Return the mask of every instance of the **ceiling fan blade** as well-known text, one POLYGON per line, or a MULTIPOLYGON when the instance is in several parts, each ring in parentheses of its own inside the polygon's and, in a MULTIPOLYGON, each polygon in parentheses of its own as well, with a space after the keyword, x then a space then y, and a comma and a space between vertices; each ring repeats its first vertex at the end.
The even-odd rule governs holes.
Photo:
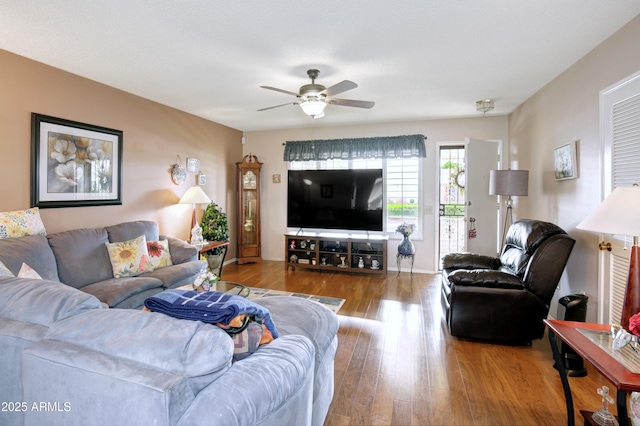
POLYGON ((264 108, 257 110, 258 111, 263 111, 277 108, 289 105, 296 105, 299 103, 297 102, 287 102, 289 103, 282 104, 264 108))
POLYGON ((370 101, 366 101, 346 99, 337 99, 333 98, 327 100, 327 103, 335 105, 346 106, 370 109, 375 105, 375 102, 370 101))
POLYGON ((327 88, 320 93, 328 97, 350 90, 357 88, 359 86, 354 82, 347 80, 338 83, 334 85, 327 88))
POLYGON ((259 86, 262 88, 279 92, 291 95, 298 97, 299 95, 299 94, 289 91, 282 89, 277 88, 269 86, 259 86))

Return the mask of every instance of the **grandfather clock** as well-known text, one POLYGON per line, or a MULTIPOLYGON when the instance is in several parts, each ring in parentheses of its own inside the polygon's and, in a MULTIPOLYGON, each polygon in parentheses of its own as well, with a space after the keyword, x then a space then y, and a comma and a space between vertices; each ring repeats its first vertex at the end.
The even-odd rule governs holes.
POLYGON ((260 171, 263 163, 259 162, 255 155, 250 154, 243 157, 242 161, 236 163, 237 167, 238 178, 237 237, 238 244, 237 251, 238 264, 257 262, 261 262, 260 219, 260 171))

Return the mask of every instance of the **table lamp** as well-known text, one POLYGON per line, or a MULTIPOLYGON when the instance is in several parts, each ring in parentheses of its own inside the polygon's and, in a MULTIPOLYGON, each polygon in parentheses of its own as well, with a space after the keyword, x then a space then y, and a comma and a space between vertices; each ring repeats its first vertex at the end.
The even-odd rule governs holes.
POLYGON ((192 204, 193 206, 192 218, 190 230, 194 228, 197 222, 196 211, 196 204, 208 204, 212 202, 212 200, 205 193, 200 186, 191 186, 185 193, 179 201, 179 204, 192 204))
POLYGON ((490 182, 489 195, 504 195, 509 196, 505 202, 507 209, 504 222, 502 237, 502 246, 504 246, 507 229, 507 224, 513 224, 513 211, 512 213, 513 201, 512 196, 528 196, 528 179, 529 171, 525 170, 512 170, 490 170, 490 182))
MULTIPOLYGON (((622 310, 620 326, 629 332, 629 318, 640 311, 640 254, 638 244, 638 237, 640 233, 640 187, 636 184, 630 187, 618 187, 590 214, 581 222, 577 225, 578 229, 605 234, 633 235, 633 244, 631 250, 627 282, 622 310)), ((611 244, 602 242, 598 247, 602 250, 611 250, 611 244)))

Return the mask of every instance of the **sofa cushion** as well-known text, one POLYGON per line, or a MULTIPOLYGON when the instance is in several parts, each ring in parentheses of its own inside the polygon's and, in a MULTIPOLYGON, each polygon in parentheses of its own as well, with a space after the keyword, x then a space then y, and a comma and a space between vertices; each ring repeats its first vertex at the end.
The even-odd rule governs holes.
POLYGON ((290 296, 273 296, 254 300, 256 303, 268 309, 271 314, 273 322, 277 324, 280 336, 296 334, 305 336, 311 340, 316 350, 316 369, 330 347, 336 335, 339 324, 336 314, 322 304, 304 299, 290 296))
POLYGON ((0 212, 0 238, 17 238, 30 235, 39 235, 46 236, 46 231, 40 216, 38 207, 24 210, 7 212, 0 212))
POLYGON ((60 281, 77 289, 92 283, 113 278, 112 268, 105 244, 108 240, 107 230, 86 228, 67 231, 48 235, 49 244, 57 260, 60 281))
POLYGON ((163 371, 194 379, 198 391, 227 370, 231 365, 233 350, 233 341, 221 328, 197 321, 180 320, 156 313, 122 309, 110 309, 84 313, 56 323, 48 331, 45 338, 70 343, 96 352, 113 356, 131 361, 163 371))
POLYGON ((42 278, 56 281, 60 281, 58 274, 58 269, 54 255, 47 241, 47 237, 40 235, 33 235, 16 238, 0 239, 0 259, 11 271, 16 276, 23 263, 28 263, 42 278))
POLYGON ((207 263, 204 261, 197 260, 199 261, 190 261, 185 263, 175 264, 168 268, 160 268, 144 274, 138 277, 152 277, 162 281, 163 288, 174 288, 189 284, 193 284, 197 275, 207 268, 207 263))
MULTIPOLYGON (((7 277, 2 277, 0 283, 0 402, 25 401, 22 386, 23 373, 21 359, 24 350, 43 338, 49 326, 57 321, 84 311, 101 307, 99 301, 92 296, 58 282, 7 277)), ((21 412, 5 412, 0 412, 0 425, 20 425, 25 424, 21 412)))
POLYGON ((169 242, 165 239, 166 240, 152 241, 147 241, 147 247, 149 258, 154 270, 173 265, 169 246, 169 242))
POLYGON ((16 321, 41 325, 47 327, 51 326, 55 322, 88 310, 101 309, 102 305, 98 299, 91 295, 54 281, 12 277, 2 277, 0 281, 0 317, 16 321))
POLYGON ((134 239, 142 235, 144 235, 147 241, 159 241, 159 229, 157 223, 152 221, 133 221, 131 222, 127 222, 105 227, 110 242, 120 242, 134 239))
POLYGON ((154 269, 152 264, 149 259, 145 235, 141 235, 138 237, 130 240, 111 243, 105 243, 106 245, 113 271, 113 276, 116 278, 131 277, 139 275, 143 273, 152 271, 154 269))
POLYGON ((42 278, 36 271, 27 264, 23 263, 17 276, 21 278, 26 278, 39 279, 41 280, 42 278))
POLYGON ((178 239, 174 237, 162 235, 161 234, 160 239, 164 240, 165 239, 169 242, 169 246, 173 264, 178 264, 199 259, 199 249, 195 246, 190 244, 183 240, 178 239))
POLYGON ((7 267, 1 260, 0 262, 0 277, 2 276, 6 276, 11 277, 15 276, 7 267))
POLYGON ((116 307, 134 309, 141 307, 145 299, 159 292, 163 291, 163 283, 156 278, 140 276, 138 277, 112 278, 84 286, 81 290, 95 296, 110 307, 116 307))

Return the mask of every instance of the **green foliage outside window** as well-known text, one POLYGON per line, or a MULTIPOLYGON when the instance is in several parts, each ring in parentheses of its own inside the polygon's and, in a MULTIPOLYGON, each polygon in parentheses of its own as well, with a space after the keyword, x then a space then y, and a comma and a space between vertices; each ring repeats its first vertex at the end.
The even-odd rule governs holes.
POLYGON ((464 216, 465 208, 464 204, 445 204, 444 207, 444 212, 443 216, 464 216))
POLYGON ((397 203, 391 204, 387 204, 387 211, 389 216, 413 217, 417 217, 418 209, 418 205, 416 204, 397 203))
POLYGON ((458 184, 457 178, 460 173, 464 173, 463 165, 455 162, 449 161, 441 166, 441 169, 450 169, 449 183, 450 187, 457 187, 460 194, 463 195, 464 193, 464 188, 458 184))

